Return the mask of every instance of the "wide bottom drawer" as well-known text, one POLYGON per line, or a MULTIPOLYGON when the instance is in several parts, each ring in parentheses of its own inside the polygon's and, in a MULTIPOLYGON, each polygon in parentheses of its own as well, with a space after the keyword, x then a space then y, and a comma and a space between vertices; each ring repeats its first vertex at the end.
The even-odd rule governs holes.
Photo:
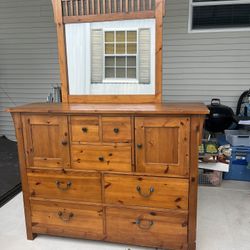
POLYGON ((75 204, 60 202, 50 202, 46 201, 31 200, 32 227, 32 231, 35 233, 41 233, 48 234, 61 235, 94 239, 103 239, 103 208, 100 206, 92 206, 75 204))
POLYGON ((113 241, 121 243, 132 244, 144 246, 172 249, 185 249, 187 245, 187 212, 182 212, 171 210, 167 212, 163 212, 148 210, 111 208, 107 208, 106 215, 107 239, 109 241, 113 241))

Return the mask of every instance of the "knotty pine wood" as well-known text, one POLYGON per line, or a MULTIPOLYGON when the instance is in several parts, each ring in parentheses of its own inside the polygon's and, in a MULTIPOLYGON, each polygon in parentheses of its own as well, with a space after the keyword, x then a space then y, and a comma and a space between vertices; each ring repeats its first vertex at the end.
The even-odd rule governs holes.
POLYGON ((39 173, 29 172, 27 176, 28 176, 29 192, 31 198, 35 197, 47 199, 57 199, 64 200, 81 201, 101 203, 101 177, 99 173, 92 172, 86 173, 81 173, 81 175, 76 175, 73 173, 63 174, 56 172, 50 174, 47 170, 39 173), (70 182, 71 183, 68 187, 66 184, 70 182), (59 184, 56 183, 59 182, 59 184))
POLYGON ((129 209, 119 208, 107 208, 106 211, 107 236, 107 240, 122 243, 129 244, 133 244, 150 247, 154 247, 166 249, 186 249, 187 243, 187 212, 180 212, 173 210, 164 212, 160 212, 152 210, 147 211, 143 210, 129 209), (141 227, 144 227, 146 229, 141 229, 137 223, 138 218, 141 222, 141 227), (152 226, 149 225, 153 222, 152 226))
POLYGON ((188 180, 186 179, 163 178, 155 177, 129 176, 120 175, 104 174, 104 193, 105 203, 112 204, 128 205, 141 206, 171 209, 179 209, 188 210, 188 180), (155 189, 151 192, 149 191, 151 188, 155 189), (140 187, 140 191, 137 190, 137 187, 140 187), (145 195, 146 197, 142 196, 145 195))
POLYGON ((132 171, 131 156, 131 146, 126 144, 124 145, 100 145, 94 144, 96 145, 87 144, 89 145, 71 145, 71 161, 72 161, 71 165, 73 169, 78 169, 78 170, 82 169, 106 171, 125 171, 129 172, 132 171))
POLYGON ((137 161, 136 170, 139 172, 164 173, 170 175, 187 177, 189 172, 189 141, 190 117, 175 117, 140 117, 135 119, 136 139, 136 157, 137 161))
MULTIPOLYGON (((146 246, 161 247, 175 249, 195 249, 196 212, 197 198, 197 167, 198 145, 201 138, 202 124, 205 115, 208 111, 205 105, 196 104, 134 105, 111 105, 104 104, 100 105, 54 104, 34 104, 10 109, 16 126, 19 149, 24 196, 27 233, 28 239, 33 239, 36 233, 101 240, 146 246), (105 147, 130 148, 131 156, 124 157, 121 152, 115 157, 123 163, 130 159, 130 169, 121 171, 117 169, 110 171, 106 169, 96 170, 92 167, 72 168, 72 162, 59 168, 55 165, 32 167, 25 160, 24 136, 27 141, 26 126, 31 122, 37 126, 42 126, 45 132, 51 126, 62 127, 70 132, 71 118, 82 118, 86 122, 89 117, 95 117, 94 122, 99 128, 99 135, 100 141, 95 142, 85 141, 87 142, 72 141, 71 131, 66 146, 70 152, 75 147, 97 148, 98 152, 105 152, 105 147), (183 147, 183 141, 176 142, 176 130, 171 131, 175 126, 180 130, 188 131, 188 143, 184 145, 189 153, 189 162, 185 167, 190 173, 186 176, 158 172, 153 166, 148 172, 138 172, 138 158, 143 156, 133 155, 140 131, 145 125, 149 129, 145 141, 159 140, 150 151, 156 154, 160 147, 169 147, 172 143, 177 148, 183 147), (103 233, 81 230, 76 226, 77 230, 69 225, 65 228, 57 224, 57 218, 51 219, 44 224, 35 222, 36 218, 32 216, 33 208, 39 210, 37 215, 48 219, 51 213, 45 214, 47 205, 49 211, 55 211, 59 207, 65 209, 66 220, 71 208, 82 217, 89 213, 88 205, 94 211, 97 207, 103 210, 102 225, 103 233), (103 142, 103 123, 102 119, 108 117, 108 127, 112 128, 112 121, 121 120, 127 124, 128 117, 131 128, 131 142, 126 143, 108 142, 103 142), (137 218, 142 219, 141 224, 144 227, 155 218, 149 229, 140 229, 137 218), (30 208, 30 202, 43 205, 30 208), (153 185, 154 190, 151 195, 147 197, 148 192, 153 185), (165 144, 161 140, 169 140, 171 144, 165 144), (166 128, 171 128, 169 132, 161 132, 166 128), (78 207, 79 211, 75 211, 73 206, 78 207), (140 195, 137 188, 140 184, 140 195), (61 181, 58 188, 56 182, 61 181), (70 180, 72 185, 66 185, 70 180), (142 126, 135 129, 138 124, 142 126)), ((157 156, 151 155, 147 159, 151 161, 163 161, 172 160, 176 162, 175 152, 165 152, 171 156, 157 156)), ((50 143, 48 137, 42 140, 44 146, 49 147, 50 143)), ((47 149, 42 150, 38 144, 39 152, 46 156, 47 149)), ((146 154, 151 154, 148 149, 146 154)), ((28 149, 32 145, 26 145, 28 149)), ((96 216, 91 219, 95 221, 96 216)))
POLYGON ((43 201, 31 200, 33 230, 39 233, 41 233, 43 229, 45 231, 42 233, 51 233, 56 232, 60 235, 65 233, 73 236, 77 235, 83 237, 95 239, 99 239, 103 238, 103 222, 104 212, 102 206, 85 205, 73 204, 60 201, 55 202, 49 201, 43 201), (58 215, 61 211, 61 217, 58 215))
POLYGON ((69 167, 70 163, 69 154, 69 141, 68 124, 67 116, 29 115, 24 115, 22 118, 24 129, 23 128, 27 165, 30 167, 69 167))

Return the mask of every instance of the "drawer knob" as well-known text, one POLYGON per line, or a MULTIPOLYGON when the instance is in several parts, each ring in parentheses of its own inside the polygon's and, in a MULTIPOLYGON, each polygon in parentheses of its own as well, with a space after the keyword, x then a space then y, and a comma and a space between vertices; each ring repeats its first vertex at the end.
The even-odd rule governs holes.
POLYGON ((88 132, 88 128, 84 127, 85 128, 82 128, 83 133, 87 133, 88 132))
POLYGON ((138 187, 137 185, 136 189, 139 194, 144 198, 148 198, 152 195, 154 191, 154 187, 150 187, 148 194, 144 193, 139 185, 138 187))
POLYGON ((62 143, 62 145, 66 146, 68 143, 66 140, 63 140, 62 143))
POLYGON ((142 148, 142 144, 137 144, 137 148, 140 149, 142 148))
POLYGON ((68 213, 60 211, 59 210, 58 215, 59 217, 62 221, 67 222, 71 220, 73 218, 74 214, 71 212, 72 213, 68 213))
POLYGON ((62 186, 63 182, 61 182, 57 180, 56 183, 57 188, 63 191, 65 191, 69 189, 72 185, 72 182, 70 181, 67 182, 65 187, 62 186))
POLYGON ((114 128, 113 132, 114 130, 114 133, 118 134, 119 132, 119 128, 114 128))
POLYGON ((98 158, 100 162, 104 162, 104 158, 105 157, 101 156, 98 158))
POLYGON ((136 226, 137 224, 139 228, 144 230, 148 230, 153 226, 154 222, 152 220, 148 220, 139 218, 137 218, 135 222, 136 224, 136 226))

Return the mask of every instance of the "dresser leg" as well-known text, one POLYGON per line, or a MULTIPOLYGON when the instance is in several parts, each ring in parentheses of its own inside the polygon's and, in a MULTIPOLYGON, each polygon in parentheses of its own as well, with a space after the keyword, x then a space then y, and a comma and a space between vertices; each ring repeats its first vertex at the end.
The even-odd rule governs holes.
POLYGON ((188 245, 188 250, 196 250, 196 242, 193 242, 188 245))
POLYGON ((27 239, 30 240, 34 240, 36 238, 37 234, 31 232, 27 232, 27 239))

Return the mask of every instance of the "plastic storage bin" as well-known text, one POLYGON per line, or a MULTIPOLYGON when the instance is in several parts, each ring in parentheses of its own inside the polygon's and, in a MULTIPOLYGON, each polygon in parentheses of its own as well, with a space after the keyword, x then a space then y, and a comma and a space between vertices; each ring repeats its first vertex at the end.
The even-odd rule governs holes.
POLYGON ((225 130, 225 132, 226 140, 233 146, 243 146, 250 147, 250 131, 242 130, 225 130))
POLYGON ((227 180, 235 180, 246 181, 250 181, 250 147, 232 147, 232 155, 230 160, 230 164, 229 171, 230 172, 224 173, 224 179, 227 180))

